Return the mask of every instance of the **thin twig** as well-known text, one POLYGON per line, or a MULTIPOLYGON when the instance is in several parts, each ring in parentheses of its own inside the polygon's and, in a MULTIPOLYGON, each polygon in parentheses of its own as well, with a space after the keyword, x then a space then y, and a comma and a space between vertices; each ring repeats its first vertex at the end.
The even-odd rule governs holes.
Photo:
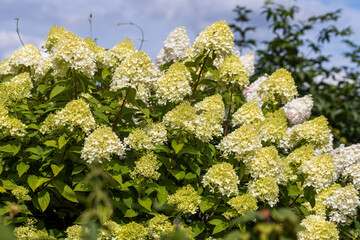
POLYGON ((123 109, 125 105, 126 100, 131 88, 132 87, 128 87, 126 94, 124 99, 120 110, 116 117, 116 119, 113 125, 113 131, 115 131, 118 123, 120 119, 123 109))
POLYGON ((297 195, 297 196, 294 200, 290 205, 289 207, 292 207, 300 196, 302 194, 297 195))
POLYGON ((117 24, 118 26, 123 25, 132 25, 138 28, 141 32, 142 38, 140 40, 141 42, 140 46, 138 50, 141 50, 142 48, 143 42, 145 41, 144 37, 144 33, 141 27, 138 25, 132 22, 128 22, 130 23, 119 23, 117 24))
POLYGON ((25 45, 22 40, 20 34, 18 25, 19 19, 20 18, 14 18, 15 21, 16 19, 16 30, 18 37, 20 41, 23 46, 25 45))
POLYGON ((230 89, 230 101, 227 117, 226 124, 224 132, 224 137, 226 136, 229 123, 230 119, 231 110, 232 106, 232 96, 233 92, 231 87, 230 89))
POLYGON ((202 72, 205 66, 205 65, 210 53, 210 51, 209 51, 206 56, 204 60, 203 64, 198 75, 198 77, 196 82, 194 86, 193 92, 189 100, 191 101, 193 98, 195 94, 197 86, 201 77, 202 72))

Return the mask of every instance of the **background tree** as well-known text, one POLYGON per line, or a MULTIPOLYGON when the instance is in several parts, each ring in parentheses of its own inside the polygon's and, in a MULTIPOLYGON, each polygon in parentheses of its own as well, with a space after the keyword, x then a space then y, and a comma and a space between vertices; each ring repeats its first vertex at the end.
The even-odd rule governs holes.
MULTIPOLYGON (((302 20, 295 18, 301 9, 295 4, 287 8, 280 4, 276 4, 271 1, 265 1, 262 13, 266 20, 272 33, 268 38, 269 40, 262 41, 256 51, 256 61, 257 73, 266 73, 270 74, 277 69, 284 67, 292 73, 301 95, 306 94, 312 94, 314 101, 314 107, 313 111, 315 115, 325 115, 333 128, 333 133, 335 137, 335 144, 343 143, 348 144, 359 142, 360 137, 357 133, 360 129, 360 118, 359 111, 360 107, 359 86, 360 46, 346 39, 353 33, 350 27, 340 28, 336 23, 341 15, 341 9, 302 20), (349 48, 344 54, 354 66, 328 66, 332 56, 327 54, 324 50, 325 45, 331 42, 336 37, 340 37, 349 48), (333 79, 338 85, 331 85, 325 82, 324 79, 333 79), (320 29, 317 33, 315 39, 308 33, 320 29), (319 81, 314 81, 315 77, 319 81)), ((247 33, 257 30, 255 26, 248 26, 251 10, 241 6, 237 6, 234 10, 237 14, 236 21, 231 27, 236 35, 235 43, 242 49, 256 47, 256 40, 247 38, 247 33)), ((260 75, 256 74, 253 79, 254 80, 260 75)))

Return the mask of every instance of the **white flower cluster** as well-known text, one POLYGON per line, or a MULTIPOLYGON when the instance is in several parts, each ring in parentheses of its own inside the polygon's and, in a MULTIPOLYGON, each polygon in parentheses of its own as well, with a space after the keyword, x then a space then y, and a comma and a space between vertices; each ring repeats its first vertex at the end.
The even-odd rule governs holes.
POLYGON ((148 88, 152 88, 155 84, 159 74, 159 70, 155 67, 150 58, 145 52, 141 50, 135 53, 129 57, 124 60, 115 70, 112 81, 110 85, 110 91, 116 91, 119 89, 126 87, 131 87, 136 88, 137 85, 141 84, 148 88))
POLYGON ((305 186, 313 186, 317 193, 324 189, 330 186, 337 178, 334 160, 330 153, 326 153, 324 154, 318 155, 314 157, 310 160, 305 162, 300 166, 299 170, 306 175, 305 186))
POLYGON ((32 81, 28 72, 24 72, 14 77, 9 81, 1 82, 0 85, 0 104, 5 104, 10 101, 15 101, 15 102, 19 101, 24 98, 28 98, 31 97, 31 91, 33 87, 33 85, 32 81))
POLYGON ((323 216, 313 215, 309 215, 300 224, 304 229, 298 233, 297 238, 298 236, 298 240, 338 240, 339 238, 339 233, 334 223, 328 221, 327 222, 323 216))
POLYGON ((234 36, 228 24, 224 21, 219 21, 205 28, 205 30, 200 33, 196 38, 192 47, 191 47, 185 52, 186 58, 191 58, 199 56, 199 55, 210 51, 214 51, 220 58, 225 58, 233 53, 234 43, 234 36))
POLYGON ((182 26, 175 29, 169 34, 167 38, 164 42, 164 46, 163 47, 158 54, 156 60, 156 66, 158 66, 162 65, 166 63, 181 61, 182 61, 183 55, 186 50, 190 47, 190 41, 185 29, 186 28, 182 26))
POLYGON ((96 61, 94 52, 90 50, 89 45, 82 39, 75 34, 68 31, 55 25, 51 28, 49 33, 47 36, 47 40, 45 44, 45 48, 51 53, 49 57, 54 70, 53 75, 60 77, 64 77, 69 69, 78 73, 81 73, 90 78, 93 76, 96 70, 96 61))
POLYGON ((135 47, 131 39, 127 38, 120 42, 116 43, 116 45, 109 50, 104 52, 102 63, 105 67, 110 68, 114 68, 122 62, 127 58, 134 54, 136 52, 135 47))
POLYGON ((225 136, 217 146, 218 149, 223 152, 223 156, 226 157, 231 154, 235 154, 235 157, 239 160, 243 159, 245 161, 250 158, 255 156, 255 155, 262 146, 257 134, 256 130, 250 125, 244 125, 242 126, 226 136, 225 136))
POLYGON ((272 207, 276 205, 279 200, 279 188, 277 183, 277 179, 270 176, 266 176, 268 177, 260 178, 255 180, 251 180, 248 185, 248 192, 256 198, 261 201, 266 202, 272 207))
POLYGON ((0 105, 0 130, 4 136, 18 136, 20 137, 25 135, 26 131, 26 125, 24 124, 19 120, 15 118, 12 118, 8 116, 8 111, 4 106, 0 105))
POLYGON ((110 127, 100 126, 93 132, 89 136, 85 138, 85 142, 81 154, 81 158, 83 158, 86 162, 90 164, 94 162, 102 163, 104 160, 109 161, 111 160, 111 155, 115 154, 119 156, 124 155, 124 147, 120 140, 110 127))
POLYGON ((195 134, 197 138, 205 142, 207 142, 213 139, 213 136, 221 136, 223 131, 222 124, 225 114, 225 107, 221 95, 217 94, 215 95, 204 98, 204 100, 198 103, 194 106, 197 113, 198 113, 194 121, 195 130, 195 134))
POLYGON ((240 56, 240 60, 246 69, 249 77, 253 75, 254 75, 255 71, 255 64, 254 66, 255 59, 254 52, 250 52, 244 55, 240 56))
POLYGON ((275 146, 271 146, 269 147, 265 147, 260 149, 256 155, 256 157, 250 160, 248 164, 248 168, 251 176, 255 179, 262 178, 268 176, 275 178, 278 178, 281 171, 281 160, 278 154, 278 152, 275 146))
POLYGON ((312 97, 311 95, 307 95, 301 98, 297 98, 288 103, 283 107, 285 111, 286 115, 289 120, 291 125, 294 125, 301 124, 308 120, 311 114, 311 111, 313 107, 313 102, 312 97))
POLYGON ((243 93, 247 102, 253 101, 256 102, 259 106, 261 108, 264 102, 263 97, 264 99, 264 94, 259 91, 259 86, 268 79, 268 75, 265 75, 258 78, 258 79, 248 86, 249 87, 244 88, 243 93))
POLYGON ((324 203, 326 207, 330 209, 329 217, 332 222, 343 224, 349 223, 351 222, 351 218, 357 214, 357 208, 360 203, 358 194, 360 193, 355 189, 353 185, 348 185, 338 189, 334 191, 332 195, 326 199, 324 203), (350 217, 350 220, 347 218, 350 217))
POLYGON ((157 80, 157 85, 156 94, 161 100, 158 102, 165 103, 168 101, 171 102, 181 101, 187 95, 191 93, 191 89, 190 85, 191 77, 190 73, 182 62, 175 62, 169 67, 168 71, 164 74, 157 80))
POLYGON ((17 72, 22 68, 29 68, 34 69, 40 64, 41 60, 41 55, 40 50, 36 48, 33 44, 26 44, 20 48, 11 55, 8 60, 9 64, 12 69, 12 72, 17 72))
POLYGON ((125 145, 130 147, 131 149, 138 150, 146 149, 151 150, 149 149, 154 149, 155 145, 160 145, 165 144, 163 143, 167 141, 167 133, 165 125, 162 123, 149 123, 144 129, 138 128, 131 132, 128 137, 127 136, 124 140, 125 145))
POLYGON ((360 162, 357 163, 346 168, 342 173, 343 176, 350 179, 352 182, 352 183, 357 190, 360 190, 360 162))
POLYGON ((337 148, 332 151, 331 152, 332 156, 333 156, 337 171, 340 174, 347 168, 355 164, 360 163, 360 144, 354 144, 350 146, 346 147, 342 144, 337 148))
POLYGON ((89 105, 82 99, 77 99, 79 100, 74 100, 66 104, 64 108, 55 114, 49 114, 45 120, 43 125, 39 131, 44 134, 63 127, 67 127, 72 132, 76 127, 80 127, 84 132, 88 133, 95 128, 95 120, 91 112, 89 105))
POLYGON ((234 169, 232 164, 225 162, 224 162, 220 164, 217 164, 211 167, 204 176, 202 182, 203 186, 205 187, 209 186, 211 192, 215 192, 215 190, 219 191, 222 195, 225 195, 229 197, 231 195, 238 195, 238 189, 239 179, 234 169))
POLYGON ((249 101, 241 106, 232 116, 232 122, 233 126, 239 125, 243 125, 255 123, 259 123, 264 120, 265 120, 263 113, 257 104, 253 101, 249 101))

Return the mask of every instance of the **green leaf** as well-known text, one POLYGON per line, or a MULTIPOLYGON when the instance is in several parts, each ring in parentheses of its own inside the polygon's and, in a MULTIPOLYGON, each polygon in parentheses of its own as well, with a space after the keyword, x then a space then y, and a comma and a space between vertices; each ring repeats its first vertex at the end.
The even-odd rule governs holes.
POLYGON ((38 89, 42 95, 43 94, 44 94, 46 87, 46 85, 42 84, 40 85, 38 85, 38 89))
POLYGON ((19 151, 21 147, 21 145, 12 145, 8 144, 4 146, 2 146, 0 147, 0 151, 4 152, 11 153, 14 155, 16 155, 19 151))
POLYGON ((64 164, 62 164, 59 166, 52 164, 51 163, 51 168, 54 175, 55 176, 57 176, 64 167, 64 164))
POLYGON ((225 230, 229 227, 229 223, 224 221, 219 220, 222 221, 214 227, 216 228, 213 229, 213 233, 211 234, 215 234, 221 232, 225 230))
POLYGON ((109 123, 109 119, 108 118, 101 110, 97 109, 94 111, 93 110, 94 115, 98 117, 100 119, 106 122, 107 123, 109 123))
POLYGON ((49 140, 44 143, 46 146, 57 148, 58 148, 58 146, 57 141, 53 140, 49 140))
POLYGON ((174 177, 178 180, 179 180, 183 179, 186 173, 185 172, 185 171, 174 169, 172 170, 170 170, 170 171, 174 177))
POLYGON ((54 181, 54 185, 55 187, 63 197, 70 201, 78 203, 78 201, 75 193, 68 185, 61 181, 54 181))
POLYGON ((39 152, 37 148, 31 147, 29 149, 28 147, 25 151, 25 152, 29 152, 35 154, 35 155, 39 155, 39 152))
POLYGON ((138 198, 138 201, 140 205, 151 212, 152 211, 151 207, 152 203, 151 199, 147 197, 143 197, 142 199, 140 198, 138 198))
POLYGON ((64 136, 60 136, 58 140, 58 143, 59 149, 62 149, 63 146, 67 144, 70 139, 66 139, 64 136))
POLYGON ((288 195, 291 196, 296 196, 302 193, 302 190, 299 189, 297 185, 292 185, 288 187, 288 195))
POLYGON ((171 143, 172 148, 174 149, 176 155, 183 147, 184 145, 184 143, 177 143, 176 139, 175 141, 174 139, 171 143))
POLYGON ((39 192, 38 197, 38 202, 40 207, 43 213, 46 210, 50 202, 50 194, 45 190, 43 190, 39 192))
POLYGON ((54 87, 51 92, 50 95, 49 99, 51 99, 59 94, 64 91, 66 87, 64 86, 60 86, 58 85, 54 87))
POLYGON ((304 190, 304 196, 306 200, 310 202, 311 207, 314 207, 315 205, 315 198, 316 192, 314 188, 312 187, 306 187, 304 190))
POLYGON ((9 180, 1 180, 2 184, 2 187, 7 190, 12 190, 16 188, 17 187, 18 187, 16 184, 9 180))
POLYGON ((126 214, 125 212, 125 217, 130 218, 134 217, 138 215, 139 214, 132 209, 127 209, 126 214))
POLYGON ((109 70, 105 68, 104 70, 103 68, 102 75, 102 79, 105 79, 110 73, 110 71, 109 70))
POLYGON ((192 221, 190 224, 191 227, 194 234, 194 237, 198 236, 199 234, 205 230, 206 226, 203 222, 197 221, 192 221))
POLYGON ((181 155, 186 153, 187 154, 199 156, 201 156, 201 153, 197 150, 191 147, 186 147, 182 149, 181 150, 178 155, 180 156, 181 155))
POLYGON ((200 205, 200 211, 204 213, 208 210, 212 208, 214 205, 215 207, 215 205, 217 201, 214 196, 210 195, 207 196, 202 198, 200 205))
POLYGON ((16 167, 19 177, 21 177, 30 167, 29 165, 24 163, 25 162, 19 162, 16 167))
POLYGON ((166 203, 168 195, 168 193, 166 189, 166 187, 162 186, 156 189, 157 193, 157 198, 159 201, 160 205, 162 205, 166 203))
POLYGON ((86 167, 84 166, 78 166, 74 168, 71 175, 75 175, 83 171, 86 167))
POLYGON ((27 182, 30 188, 31 188, 34 192, 37 187, 38 179, 35 175, 30 175, 27 180, 27 182))

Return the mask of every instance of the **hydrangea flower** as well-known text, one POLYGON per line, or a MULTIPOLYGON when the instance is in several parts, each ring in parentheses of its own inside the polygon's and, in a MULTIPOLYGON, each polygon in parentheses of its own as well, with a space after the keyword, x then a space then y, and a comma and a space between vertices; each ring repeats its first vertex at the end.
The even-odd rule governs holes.
POLYGON ((256 102, 252 101, 249 101, 241 106, 232 116, 232 122, 233 126, 240 125, 252 124, 256 124, 259 123, 265 119, 263 113, 256 102))
POLYGON ((153 145, 150 138, 143 129, 137 128, 130 133, 129 136, 124 139, 124 141, 125 145, 130 147, 130 148, 135 150, 148 149, 153 149, 154 146, 153 145))
POLYGON ((185 29, 186 28, 182 26, 175 29, 169 34, 167 38, 164 42, 164 46, 163 47, 158 54, 156 60, 156 65, 158 66, 162 65, 166 63, 181 61, 182 61, 184 52, 190 47, 190 41, 185 29))
POLYGON ((21 137, 25 135, 26 133, 26 127, 28 127, 19 120, 15 118, 12 118, 8 116, 8 110, 2 105, 0 105, 0 130, 4 136, 16 136, 21 137))
POLYGON ((159 239, 164 236, 170 235, 175 232, 175 225, 174 225, 170 222, 168 217, 162 214, 160 214, 150 219, 146 222, 146 228, 151 239, 159 239))
POLYGON ((54 115, 55 114, 49 114, 40 130, 44 134, 61 128, 66 127, 72 132, 76 127, 80 127, 84 132, 88 133, 95 128, 95 120, 91 112, 89 105, 81 98, 77 100, 72 100, 71 102, 67 103, 65 107, 54 115))
POLYGON ((279 201, 278 197, 279 193, 279 187, 278 187, 276 178, 270 176, 266 176, 268 177, 260 178, 255 180, 251 180, 248 185, 248 193, 249 193, 259 200, 265 202, 267 202, 271 207, 275 206, 278 201, 279 201))
POLYGON ((217 164, 211 167, 204 176, 202 182, 203 186, 205 187, 209 186, 211 192, 215 192, 215 190, 219 191, 222 195, 225 195, 229 197, 231 195, 238 195, 238 189, 239 179, 234 169, 232 164, 225 162, 224 162, 220 164, 217 164))
POLYGON ((354 186, 357 190, 360 190, 360 162, 357 163, 346 168, 345 169, 342 174, 345 178, 349 178, 354 186))
POLYGON ((309 202, 308 202, 304 204, 308 210, 318 215, 325 217, 326 215, 326 207, 324 203, 337 189, 341 188, 341 185, 339 184, 333 184, 333 185, 324 189, 320 192, 315 195, 315 206, 313 207, 312 208, 309 202))
POLYGON ((15 197, 18 200, 22 202, 26 201, 30 201, 32 198, 28 195, 29 191, 28 189, 22 186, 17 186, 16 188, 11 191, 11 192, 15 197))
POLYGON ((189 72, 183 63, 179 62, 175 62, 169 67, 168 71, 157 80, 157 87, 156 96, 160 97, 162 102, 168 102, 166 101, 172 102, 181 101, 187 95, 191 93, 190 80, 191 82, 191 76, 189 72))
POLYGON ((275 178, 277 178, 279 175, 281 171, 281 160, 278 154, 278 152, 274 145, 269 147, 265 147, 260 149, 256 155, 254 159, 253 159, 248 163, 248 167, 250 175, 255 179, 262 178, 268 176, 275 178))
POLYGON ((196 38, 192 47, 188 49, 185 53, 186 57, 199 56, 199 55, 210 51, 214 51, 221 59, 232 54, 234 46, 234 36, 230 28, 225 21, 219 21, 205 28, 205 30, 200 33, 196 38))
POLYGON ((248 85, 249 83, 249 74, 247 70, 244 65, 236 55, 233 54, 228 57, 226 57, 224 61, 220 64, 219 69, 219 76, 221 80, 222 81, 228 84, 235 85, 239 85, 240 87, 244 87, 248 85))
POLYGON ((49 32, 46 36, 46 41, 44 45, 44 48, 50 53, 54 52, 57 48, 61 42, 66 41, 70 39, 77 38, 77 35, 71 32, 66 30, 65 28, 55 25, 51 27, 49 32))
POLYGON ((280 142, 280 141, 286 133, 287 127, 287 121, 285 113, 283 110, 278 110, 273 113, 268 113, 265 118, 259 125, 259 129, 258 131, 259 135, 259 139, 262 141, 274 143, 280 142))
POLYGON ((340 224, 346 224, 351 222, 348 217, 350 217, 350 219, 357 214, 357 208, 360 204, 359 197, 359 192, 355 189, 353 185, 348 185, 338 189, 334 191, 332 195, 327 198, 324 202, 326 208, 330 209, 329 217, 331 221, 340 224))
POLYGON ((343 145, 341 145, 337 148, 330 152, 334 158, 334 161, 336 166, 337 172, 340 174, 347 168, 355 164, 360 163, 360 144, 354 144, 347 147, 343 145))
POLYGON ((308 120, 311 114, 311 111, 313 107, 313 103, 312 96, 310 95, 306 95, 306 96, 292 100, 292 101, 285 104, 284 108, 286 115, 289 120, 291 125, 296 125, 301 124, 308 120))
POLYGON ((89 136, 85 138, 85 142, 81 154, 81 158, 83 158, 86 162, 90 164, 94 162, 102 163, 104 160, 109 161, 111 160, 111 155, 115 154, 119 156, 123 155, 125 151, 124 152, 124 147, 120 140, 110 127, 104 126, 100 126, 93 132, 89 136))
POLYGON ((95 63, 101 66, 102 62, 104 58, 105 53, 105 49, 97 45, 91 37, 88 37, 84 39, 84 40, 91 52, 92 51, 94 53, 94 57, 95 63))
POLYGON ((63 32, 65 33, 59 35, 54 45, 51 49, 52 53, 49 57, 54 70, 53 75, 60 77, 64 77, 69 69, 78 73, 83 74, 89 78, 93 76, 96 70, 95 55, 89 48, 88 44, 84 40, 80 38, 75 34, 67 32, 63 32), (65 37, 62 36, 65 34, 65 37))
POLYGON ((235 154, 236 159, 241 160, 247 161, 246 159, 254 156, 261 147, 261 143, 258 137, 256 130, 250 125, 244 125, 237 129, 233 132, 224 137, 221 141, 217 146, 218 149, 223 152, 223 156, 226 157, 231 154, 235 154))
POLYGON ((24 72, 24 73, 19 74, 14 77, 9 81, 1 82, 0 85, 0 104, 6 104, 11 101, 17 102, 24 98, 28 98, 31 97, 31 91, 33 87, 33 85, 32 81, 28 72, 24 72))
POLYGON ((244 55, 240 56, 240 60, 244 66, 248 73, 248 75, 249 77, 253 75, 254 75, 255 71, 255 64, 254 66, 255 59, 254 52, 250 52, 244 55))
POLYGON ((252 195, 248 193, 245 194, 240 196, 237 196, 229 200, 227 203, 237 212, 238 216, 242 216, 249 212, 250 212, 254 211, 258 209, 257 202, 256 198, 252 195))
POLYGON ((124 225, 116 229, 115 228, 114 237, 118 240, 146 240, 148 235, 147 232, 146 228, 142 225, 135 222, 131 222, 129 223, 124 225))
POLYGON ((126 59, 132 55, 136 52, 135 46, 132 41, 131 39, 127 38, 120 42, 116 43, 116 45, 109 50, 104 52, 103 56, 102 63, 106 68, 116 68, 116 66, 120 64, 126 59))
POLYGON ((224 119, 225 115, 225 107, 220 94, 215 95, 204 98, 204 100, 198 103, 194 106, 195 110, 199 113, 194 121, 195 132, 195 136, 202 141, 207 142, 213 139, 213 136, 221 136, 223 132, 222 123, 224 119))
POLYGON ((201 202, 201 197, 199 196, 198 195, 196 191, 190 184, 179 189, 173 194, 168 196, 167 201, 168 205, 175 205, 177 210, 177 211, 181 212, 185 214, 188 213, 195 214, 197 211, 201 202))
POLYGON ((21 47, 16 51, 8 58, 8 62, 11 68, 12 68, 12 72, 17 72, 21 69, 27 70, 28 67, 32 70, 36 68, 40 63, 42 58, 41 55, 40 50, 37 48, 32 44, 27 44, 21 47))
POLYGON ((280 103, 284 104, 292 100, 298 94, 294 79, 292 77, 290 72, 283 68, 276 71, 269 76, 265 81, 260 84, 259 89, 260 94, 264 94, 264 100, 266 103, 275 104, 280 103))
POLYGON ((131 178, 136 178, 138 174, 139 175, 145 177, 145 178, 149 178, 157 180, 160 176, 160 173, 157 172, 160 166, 160 163, 157 159, 157 155, 156 155, 152 152, 147 152, 146 154, 141 157, 138 161, 135 161, 135 165, 136 165, 134 169, 130 174, 131 178))
POLYGON ((261 108, 264 102, 264 96, 265 94, 260 91, 260 85, 268 79, 268 75, 266 73, 265 75, 260 77, 255 81, 249 85, 250 86, 244 88, 243 93, 245 98, 247 102, 253 101, 258 104, 260 108, 261 108))
POLYGON ((126 87, 131 87, 136 88, 137 84, 142 84, 147 87, 150 87, 154 85, 157 79, 159 74, 159 70, 155 67, 150 58, 145 52, 141 50, 133 54, 129 57, 124 60, 115 70, 112 81, 110 85, 110 91, 116 91, 119 89, 126 87))
POLYGON ((196 111, 194 107, 192 107, 189 101, 184 101, 178 105, 173 109, 165 114, 164 118, 163 116, 163 121, 166 125, 176 129, 182 129, 190 132, 194 132, 195 127, 193 123, 196 117, 196 111))
POLYGON ((133 131, 129 134, 129 136, 124 139, 124 143, 132 149, 139 150, 143 149, 147 149, 149 150, 154 148, 154 145, 160 145, 164 144, 167 140, 167 132, 164 124, 162 123, 157 123, 155 124, 151 122, 149 122, 145 127, 144 129, 138 128, 133 131))
POLYGON ((323 115, 312 120, 302 123, 304 124, 296 125, 292 130, 292 138, 297 139, 294 141, 299 142, 302 140, 314 145, 315 150, 318 154, 332 150, 332 143, 333 137, 329 128, 327 119, 323 115))
POLYGON ((9 61, 8 59, 4 59, 0 64, 0 77, 2 77, 10 74, 14 74, 14 69, 12 69, 11 65, 10 67, 9 61))
POLYGON ((308 215, 300 224, 304 229, 302 230, 297 234, 298 240, 330 240, 328 239, 334 240, 338 240, 339 238, 339 233, 334 223, 327 221, 326 221, 324 217, 317 215, 308 215))
POLYGON ((315 188, 316 192, 319 192, 324 189, 330 186, 337 178, 335 166, 333 157, 328 153, 318 155, 314 157, 308 161, 303 163, 300 167, 300 171, 305 174, 305 186, 311 186, 315 188))

